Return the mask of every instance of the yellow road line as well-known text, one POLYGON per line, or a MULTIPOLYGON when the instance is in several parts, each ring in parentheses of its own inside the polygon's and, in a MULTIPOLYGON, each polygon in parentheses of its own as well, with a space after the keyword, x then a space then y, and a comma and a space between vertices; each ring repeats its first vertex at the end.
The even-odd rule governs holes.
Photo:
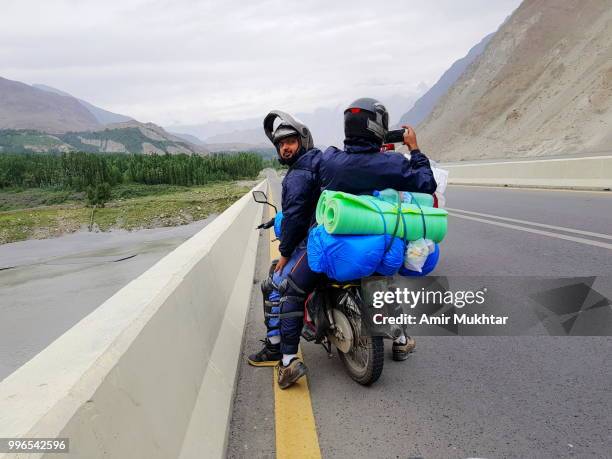
MULTIPOLYGON (((280 257, 279 246, 279 241, 274 239, 276 239, 275 234, 273 229, 272 227, 269 231, 270 237, 270 259, 272 260, 276 259, 280 257)), ((269 216, 270 218, 274 217, 274 215, 272 207, 267 207, 270 209, 269 212, 269 216)))
MULTIPOLYGON (((307 376, 302 377, 299 381, 289 388, 284 390, 280 389, 277 383, 278 370, 275 366, 273 377, 273 381, 275 404, 276 457, 280 459, 289 459, 298 458, 316 459, 321 458, 317 432, 307 380, 307 376)), ((273 241, 275 237, 274 232, 270 230, 270 256, 271 260, 279 257, 278 241, 273 241)), ((270 217, 274 216, 270 206, 270 217)), ((270 198, 271 189, 268 188, 270 198)), ((298 356, 302 358, 301 351, 298 356)))
POLYGON ((308 458, 316 459, 321 458, 320 450, 309 390, 306 376, 302 377, 297 383, 285 390, 280 389, 276 381, 278 370, 275 366, 273 385, 274 386, 275 404, 276 457, 280 459, 293 458, 308 458))

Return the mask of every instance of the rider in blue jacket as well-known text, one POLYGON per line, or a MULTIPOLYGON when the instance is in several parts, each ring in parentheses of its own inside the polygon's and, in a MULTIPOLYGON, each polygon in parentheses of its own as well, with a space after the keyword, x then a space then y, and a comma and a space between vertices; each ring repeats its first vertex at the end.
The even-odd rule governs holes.
MULTIPOLYGON (((326 189, 357 194, 369 194, 374 190, 381 190, 387 188, 433 194, 437 186, 427 157, 421 153, 416 142, 416 136, 412 128, 406 127, 404 140, 411 152, 410 159, 399 153, 381 153, 381 147, 388 128, 388 112, 381 102, 368 98, 355 100, 344 112, 345 141, 343 150, 333 147, 328 148, 320 157, 318 176, 322 190, 326 189)), ((278 286, 282 296, 280 301, 281 319, 281 344, 282 360, 279 367, 278 384, 283 389, 290 386, 306 373, 306 365, 296 356, 304 318, 299 315, 303 310, 303 302, 323 276, 312 271, 309 266, 306 252, 298 260, 286 279, 278 286)), ((414 346, 414 341, 408 337, 393 344, 393 356, 395 360, 404 360, 414 346)))
POLYGON ((279 251, 281 255, 271 276, 262 282, 262 291, 264 298, 264 311, 267 334, 263 349, 257 353, 250 355, 248 359, 249 364, 256 366, 275 366, 282 356, 280 349, 280 311, 278 286, 286 277, 297 261, 305 252, 306 247, 305 240, 314 217, 315 210, 320 193, 320 186, 318 180, 318 167, 321 151, 315 148, 310 130, 304 125, 286 113, 279 111, 271 111, 264 120, 264 131, 276 148, 280 163, 290 166, 282 182, 282 196, 281 203, 283 215, 281 227, 279 251))

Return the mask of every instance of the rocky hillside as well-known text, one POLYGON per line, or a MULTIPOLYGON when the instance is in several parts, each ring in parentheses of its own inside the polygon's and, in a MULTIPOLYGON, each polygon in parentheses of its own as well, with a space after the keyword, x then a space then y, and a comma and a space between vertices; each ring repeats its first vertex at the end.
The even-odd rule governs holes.
POLYGON ((465 72, 440 100, 431 114, 419 128, 420 142, 434 159, 452 160, 525 157, 592 152, 612 149, 612 8, 609 0, 525 0, 494 36, 484 52, 465 72))
MULTIPOLYGON (((76 98, 96 119, 100 124, 104 125, 122 122, 132 121, 133 119, 127 116, 108 111, 94 105, 84 100, 76 98)), ((42 84, 34 84, 32 87, 53 93, 70 97, 74 97, 71 95, 58 89, 42 84)))
POLYGON ((428 91, 415 102, 413 107, 408 112, 401 116, 398 126, 407 124, 412 126, 416 126, 424 120, 431 112, 440 98, 446 94, 451 86, 457 81, 469 66, 473 62, 481 55, 494 34, 492 33, 483 38, 479 43, 470 49, 466 56, 454 62, 452 65, 428 91))
POLYGON ((183 140, 169 134, 161 128, 151 123, 145 124, 132 121, 125 123, 114 124, 98 130, 69 132, 60 134, 53 134, 30 130, 0 130, 0 152, 20 153, 27 152, 66 152, 70 151, 160 154, 207 154, 207 149, 183 140))
POLYGON ((19 82, 6 79, 0 77, 0 129, 29 129, 57 133, 95 129, 101 126, 94 116, 75 98, 49 92, 19 82))
POLYGON ((171 134, 153 123, 141 123, 128 117, 104 110, 59 90, 43 85, 30 86, 20 82, 0 78, 0 152, 20 153, 25 152, 65 152, 69 151, 134 153, 153 154, 206 154, 207 148, 171 134))

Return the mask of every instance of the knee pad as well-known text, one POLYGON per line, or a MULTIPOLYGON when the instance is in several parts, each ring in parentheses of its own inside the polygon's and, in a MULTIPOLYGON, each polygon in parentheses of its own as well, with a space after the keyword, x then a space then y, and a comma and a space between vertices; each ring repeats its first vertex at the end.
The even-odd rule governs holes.
POLYGON ((267 278, 262 281, 260 285, 262 293, 265 299, 269 298, 270 294, 275 290, 279 289, 278 288, 273 281, 273 274, 270 274, 267 278))
POLYGON ((299 287, 295 283, 289 275, 287 278, 283 279, 281 283, 278 286, 278 290, 281 296, 291 296, 302 297, 302 302, 307 297, 306 293, 299 287))
POLYGON ((279 303, 280 303, 280 318, 299 317, 303 316, 303 306, 306 296, 302 290, 297 287, 288 277, 282 281, 278 287, 278 290, 281 296, 279 303))
POLYGON ((280 334, 280 307, 279 302, 264 302, 264 321, 266 326, 267 332, 268 337, 278 334, 280 334))
POLYGON ((263 299, 264 322, 269 329, 271 319, 278 317, 279 304, 278 297, 278 293, 274 295, 275 299, 271 299, 272 294, 278 291, 277 286, 273 281, 273 270, 272 273, 260 283, 263 299))
POLYGON ((288 278, 284 278, 278 286, 278 290, 282 297, 285 294, 289 286, 288 282, 288 278))

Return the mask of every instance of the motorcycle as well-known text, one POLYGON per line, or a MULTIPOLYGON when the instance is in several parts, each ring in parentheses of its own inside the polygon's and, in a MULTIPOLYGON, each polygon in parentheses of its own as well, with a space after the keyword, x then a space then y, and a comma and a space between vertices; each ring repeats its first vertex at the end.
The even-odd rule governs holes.
MULTIPOLYGON (((339 282, 328 280, 317 287, 305 300, 304 325, 302 331, 302 337, 307 341, 322 345, 331 358, 332 354, 332 344, 337 349, 339 357, 345 369, 352 379, 363 385, 370 385, 377 381, 383 371, 384 357, 384 344, 382 336, 373 336, 362 324, 366 314, 361 288, 361 281, 339 282)), ((256 202, 269 205, 278 213, 277 208, 269 202, 265 193, 261 191, 253 191, 253 197, 256 202)), ((274 225, 274 219, 260 225, 255 229, 268 229, 274 225)), ((270 268, 270 273, 273 273, 277 260, 274 260, 270 268)))

